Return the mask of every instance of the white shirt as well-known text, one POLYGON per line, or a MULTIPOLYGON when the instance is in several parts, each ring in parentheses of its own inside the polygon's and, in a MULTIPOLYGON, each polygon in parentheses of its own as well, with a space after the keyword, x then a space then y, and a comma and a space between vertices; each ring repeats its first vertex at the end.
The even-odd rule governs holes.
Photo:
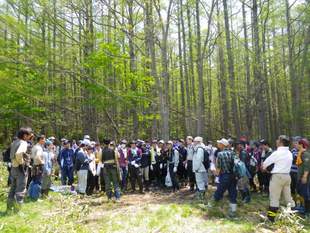
POLYGON ((265 169, 272 164, 274 164, 274 167, 272 171, 270 172, 273 174, 275 173, 288 174, 290 173, 293 157, 291 151, 290 153, 289 147, 278 147, 276 151, 275 151, 265 160, 263 164, 263 168, 265 169))
POLYGON ((43 149, 42 144, 41 146, 38 142, 32 149, 31 154, 31 158, 33 159, 34 163, 34 165, 37 165, 44 164, 43 153, 43 149))

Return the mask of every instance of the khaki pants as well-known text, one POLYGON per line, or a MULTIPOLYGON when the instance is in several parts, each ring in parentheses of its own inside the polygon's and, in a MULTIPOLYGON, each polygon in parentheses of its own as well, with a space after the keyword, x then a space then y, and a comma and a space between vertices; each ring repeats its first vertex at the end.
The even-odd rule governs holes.
POLYGON ((272 174, 272 176, 270 182, 269 190, 270 194, 270 207, 276 207, 278 208, 279 206, 281 195, 282 194, 287 205, 290 203, 291 207, 295 207, 295 203, 292 198, 291 195, 291 191, 290 187, 291 183, 291 178, 289 174, 272 174))

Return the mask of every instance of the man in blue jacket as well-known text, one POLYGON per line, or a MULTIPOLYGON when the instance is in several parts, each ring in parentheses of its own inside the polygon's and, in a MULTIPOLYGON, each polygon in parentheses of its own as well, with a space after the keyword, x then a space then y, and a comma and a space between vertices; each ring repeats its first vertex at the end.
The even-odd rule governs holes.
POLYGON ((61 151, 57 159, 60 167, 61 169, 61 179, 62 185, 72 185, 73 183, 74 162, 74 152, 70 147, 70 143, 67 139, 63 144, 64 148, 61 151))

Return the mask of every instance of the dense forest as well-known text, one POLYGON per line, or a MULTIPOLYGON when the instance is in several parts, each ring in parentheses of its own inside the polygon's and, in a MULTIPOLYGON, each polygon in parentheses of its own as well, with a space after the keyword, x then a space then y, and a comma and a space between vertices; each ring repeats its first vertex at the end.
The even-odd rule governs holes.
POLYGON ((193 135, 199 135, 211 139, 225 136, 274 139, 279 134, 310 136, 310 63, 309 59, 310 27, 310 0, 292 0, 49 0, 2 0, 1 4, 0 27, 0 142, 7 142, 21 125, 31 126, 36 132, 61 137, 80 137, 84 134, 89 134, 94 138, 146 138, 156 137, 165 139, 193 135))

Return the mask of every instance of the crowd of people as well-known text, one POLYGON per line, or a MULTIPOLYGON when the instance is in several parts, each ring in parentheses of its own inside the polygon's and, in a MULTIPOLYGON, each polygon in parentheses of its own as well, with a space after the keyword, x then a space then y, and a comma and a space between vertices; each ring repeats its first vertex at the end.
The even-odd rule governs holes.
POLYGON ((154 190, 160 190, 167 189, 177 193, 182 186, 196 193, 196 199, 206 200, 206 192, 209 185, 214 185, 216 189, 211 198, 207 199, 209 208, 218 205, 227 190, 230 203, 229 216, 236 216, 238 191, 242 202, 247 203, 251 202, 251 192, 258 192, 269 197, 270 202, 267 216, 269 220, 274 221, 280 206, 281 194, 284 198, 285 204, 309 216, 310 212, 310 158, 309 143, 307 139, 299 137, 290 138, 284 135, 279 136, 276 142, 276 150, 272 149, 271 144, 265 139, 250 142, 244 137, 237 140, 223 138, 216 141, 216 145, 210 141, 204 143, 203 138, 198 136, 194 138, 190 136, 183 139, 165 141, 161 140, 152 140, 148 141, 138 140, 128 142, 124 139, 117 143, 111 140, 105 139, 101 143, 91 140, 90 135, 85 135, 82 140, 76 141, 63 138, 57 143, 55 137, 47 137, 41 134, 35 138, 30 128, 21 128, 11 145, 4 153, 4 160, 8 165, 9 174, 8 183, 10 187, 7 204, 7 211, 18 211, 27 193, 34 200, 48 196, 52 184, 56 178, 61 179, 61 184, 69 186, 72 192, 76 192, 80 195, 91 195, 95 192, 104 192, 109 200, 119 201, 121 196, 129 192, 136 193, 136 184, 140 194, 154 190))

